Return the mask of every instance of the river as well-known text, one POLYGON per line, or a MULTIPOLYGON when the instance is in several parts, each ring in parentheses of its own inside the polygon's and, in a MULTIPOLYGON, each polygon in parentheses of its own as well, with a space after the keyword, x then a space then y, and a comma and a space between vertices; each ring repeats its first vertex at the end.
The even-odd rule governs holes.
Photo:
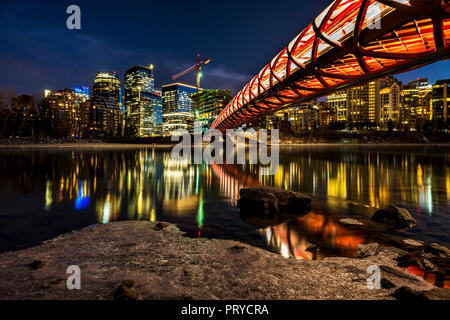
POLYGON ((171 159, 170 150, 144 147, 104 149, 36 149, 32 150, 14 149, 0 151, 0 252, 30 247, 64 233, 94 224, 125 220, 145 220, 174 222, 190 236, 234 239, 300 259, 318 259, 328 256, 355 256, 358 243, 383 242, 387 235, 402 236, 426 242, 438 242, 450 247, 449 225, 450 226, 450 146, 402 145, 309 145, 305 146, 281 146, 280 151, 280 166, 274 176, 261 176, 258 165, 193 165, 189 162, 171 159), (301 192, 313 196, 313 208, 310 213, 284 221, 255 221, 241 218, 237 204, 240 187, 271 185, 301 192), (344 217, 369 217, 376 209, 392 203, 407 208, 417 220, 417 227, 399 232, 386 231, 375 232, 338 222, 344 217), (313 244, 321 249, 319 253, 306 250, 313 244))

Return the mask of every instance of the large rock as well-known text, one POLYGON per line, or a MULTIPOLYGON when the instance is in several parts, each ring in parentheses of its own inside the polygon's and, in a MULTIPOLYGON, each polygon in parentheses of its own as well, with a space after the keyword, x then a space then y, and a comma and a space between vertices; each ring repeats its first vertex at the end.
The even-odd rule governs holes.
POLYGON ((133 289, 135 282, 132 280, 124 280, 114 293, 114 300, 125 301, 142 300, 142 297, 140 293, 133 289))
POLYGON ((419 291, 414 290, 409 287, 405 286, 403 286, 396 290, 392 295, 395 299, 400 300, 416 300, 418 301, 429 300, 428 298, 421 294, 421 292, 419 291))
POLYGON ((450 251, 448 248, 441 245, 437 243, 433 243, 429 244, 423 249, 423 253, 428 254, 430 254, 437 257, 450 257, 450 251))
POLYGON ((446 257, 438 257, 436 258, 431 258, 429 259, 432 264, 437 267, 440 272, 446 274, 446 275, 450 275, 450 258, 446 257))
POLYGON ((364 258, 377 255, 379 251, 379 245, 376 243, 373 243, 369 244, 359 244, 357 249, 357 253, 359 258, 364 258))
POLYGON ((391 204, 388 208, 381 209, 375 212, 371 219, 376 222, 382 223, 399 229, 415 227, 416 221, 407 210, 391 204))
POLYGON ((272 216, 282 213, 291 214, 303 214, 309 212, 311 209, 311 198, 303 194, 288 190, 272 187, 258 187, 256 188, 244 188, 240 190, 240 198, 238 202, 238 205, 241 211, 250 212, 255 215, 272 216))
POLYGON ((398 300, 415 300, 419 301, 436 300, 450 300, 450 288, 437 288, 429 290, 419 290, 421 291, 414 290, 408 287, 404 286, 396 290, 392 295, 392 296, 398 300))
POLYGON ((31 268, 35 270, 43 269, 46 265, 46 262, 41 260, 34 260, 30 265, 31 268))
POLYGON ((436 288, 434 289, 421 291, 422 295, 426 298, 430 300, 450 300, 450 288, 436 288))

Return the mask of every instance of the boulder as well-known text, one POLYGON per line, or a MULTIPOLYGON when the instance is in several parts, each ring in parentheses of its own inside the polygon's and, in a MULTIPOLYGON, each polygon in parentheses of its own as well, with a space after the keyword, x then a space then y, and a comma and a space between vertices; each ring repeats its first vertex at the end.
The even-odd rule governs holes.
POLYGON ((315 253, 319 251, 320 250, 318 246, 313 244, 309 246, 308 246, 305 251, 308 252, 315 253))
POLYGON ((450 258, 445 257, 445 258, 438 257, 436 258, 430 258, 430 262, 442 273, 448 275, 450 275, 450 258))
POLYGON ((394 297, 398 300, 419 300, 423 301, 432 300, 450 300, 450 288, 437 288, 429 290, 416 291, 408 287, 401 287, 395 291, 392 295, 394 297))
POLYGON ((437 288, 429 290, 421 291, 422 297, 423 295, 426 299, 433 300, 450 300, 450 288, 437 288))
POLYGON ((131 288, 136 284, 133 280, 124 280, 114 293, 114 300, 125 301, 142 300, 142 296, 135 290, 131 288))
POLYGON ((437 257, 450 257, 450 250, 447 248, 437 243, 432 243, 428 245, 423 249, 423 253, 433 255, 437 257))
POLYGON ((427 259, 422 257, 422 258, 419 259, 418 262, 423 269, 427 271, 435 271, 437 269, 435 265, 430 261, 427 259))
POLYGON ((34 260, 30 265, 31 268, 35 270, 41 269, 45 267, 46 266, 46 262, 41 260, 34 260))
POLYGON ((429 299, 422 295, 421 292, 414 290, 409 287, 405 286, 403 286, 396 290, 392 295, 395 299, 400 300, 416 300, 420 301, 429 300, 429 299))
POLYGON ((413 227, 416 223, 416 221, 407 210, 394 205, 391 205, 383 209, 377 210, 374 214, 371 219, 376 222, 388 225, 398 229, 409 228, 413 227))
POLYGON ((157 222, 157 223, 154 228, 154 230, 161 231, 159 230, 163 230, 169 227, 170 225, 169 223, 163 222, 157 222))
POLYGON ((353 218, 342 218, 344 219, 340 219, 339 222, 345 225, 355 225, 364 226, 364 223, 353 218))
POLYGON ((358 255, 358 258, 364 258, 376 255, 379 251, 379 246, 377 243, 373 243, 371 244, 362 244, 358 245, 357 251, 358 255))
POLYGON ((401 268, 406 268, 417 263, 415 259, 409 253, 405 253, 405 254, 400 255, 394 259, 397 261, 397 265, 401 268))
POLYGON ((406 239, 402 240, 403 243, 409 246, 414 247, 421 247, 425 244, 421 241, 419 241, 412 239, 406 239))
POLYGON ((381 288, 386 289, 391 289, 396 287, 396 285, 387 279, 386 278, 382 278, 380 282, 381 286, 381 288))
POLYGON ((255 188, 244 188, 240 190, 240 198, 238 201, 238 205, 241 211, 250 212, 255 215, 272 216, 279 214, 301 214, 308 213, 311 209, 311 198, 303 194, 288 190, 272 187, 259 187, 255 188))

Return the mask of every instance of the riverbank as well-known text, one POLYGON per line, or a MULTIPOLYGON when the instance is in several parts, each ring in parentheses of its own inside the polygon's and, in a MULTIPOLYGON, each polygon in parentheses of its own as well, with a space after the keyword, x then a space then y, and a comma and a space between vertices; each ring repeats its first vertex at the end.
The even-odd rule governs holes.
MULTIPOLYGON (((280 145, 384 145, 449 145, 450 143, 450 135, 446 133, 442 133, 425 135, 421 133, 413 132, 364 131, 358 132, 350 132, 320 130, 316 132, 309 132, 292 135, 284 134, 280 134, 280 145)), ((148 137, 144 138, 120 137, 111 137, 109 138, 85 139, 76 139, 64 138, 60 139, 46 138, 41 139, 25 138, 0 139, 0 148, 33 148, 37 147, 42 148, 54 147, 75 148, 85 147, 96 148, 121 147, 125 148, 136 147, 153 147, 164 148, 173 147, 177 142, 171 141, 171 137, 148 137)))
POLYGON ((431 297, 437 289, 442 296, 442 289, 438 289, 421 278, 397 267, 395 259, 399 254, 393 249, 383 249, 378 254, 362 259, 340 258, 329 258, 319 261, 286 259, 275 253, 235 241, 187 237, 173 225, 163 223, 130 221, 96 225, 63 235, 35 247, 19 251, 0 254, 0 299, 112 299, 117 298, 117 289, 123 283, 134 283, 133 288, 125 292, 133 298, 146 299, 316 299, 395 299, 391 296, 397 288, 406 286, 414 290, 435 290, 425 292, 431 297), (383 289, 367 289, 367 267, 377 265, 381 267, 383 289), (81 268, 81 290, 68 290, 66 283, 68 276, 66 270, 72 264, 81 268), (32 266, 33 261, 40 261, 32 266))
POLYGON ((0 144, 0 149, 137 149, 148 148, 169 149, 173 148, 174 144, 134 144, 112 143, 56 143, 54 144, 18 144, 16 145, 12 144, 8 145, 4 145, 0 144))
MULTIPOLYGON (((69 142, 65 143, 43 144, 0 144, 0 150, 5 149, 19 149, 23 150, 28 149, 68 149, 66 150, 75 149, 146 149, 150 148, 165 149, 172 149, 175 144, 155 144, 135 143, 137 144, 127 143, 88 142, 72 143, 69 142)), ((314 142, 280 141, 279 147, 284 147, 319 146, 323 147, 332 146, 449 146, 450 142, 416 143, 397 142, 379 143, 360 143, 356 142, 352 143, 338 142, 314 142)), ((205 142, 204 147, 208 145, 205 142)))
POLYGON ((450 143, 450 134, 442 132, 434 133, 427 133, 412 131, 408 132, 400 131, 386 131, 364 130, 356 132, 336 130, 318 130, 313 132, 308 131, 304 133, 294 134, 281 134, 281 141, 284 143, 311 144, 322 143, 333 143, 356 144, 427 144, 431 143, 438 144, 446 144, 450 143))

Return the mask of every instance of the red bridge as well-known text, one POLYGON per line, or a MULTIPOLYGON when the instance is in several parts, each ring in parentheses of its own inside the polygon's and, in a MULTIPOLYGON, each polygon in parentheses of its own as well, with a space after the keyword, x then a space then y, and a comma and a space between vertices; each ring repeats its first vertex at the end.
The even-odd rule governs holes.
POLYGON ((284 108, 325 95, 329 93, 380 77, 405 71, 449 58, 450 54, 450 4, 448 0, 336 0, 295 38, 241 90, 225 108, 210 127, 222 130, 238 127, 251 120, 284 108))

